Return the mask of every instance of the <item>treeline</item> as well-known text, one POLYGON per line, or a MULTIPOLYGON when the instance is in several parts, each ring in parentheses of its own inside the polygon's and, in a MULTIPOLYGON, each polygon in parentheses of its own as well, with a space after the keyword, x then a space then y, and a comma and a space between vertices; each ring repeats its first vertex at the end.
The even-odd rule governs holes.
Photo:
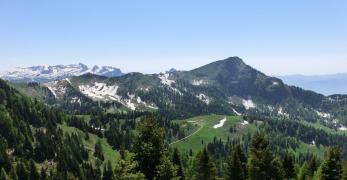
POLYGON ((185 132, 181 129, 177 123, 173 123, 165 117, 158 115, 159 114, 149 112, 133 111, 125 113, 106 113, 102 111, 91 113, 89 122, 83 117, 72 116, 68 117, 65 121, 68 126, 76 127, 84 132, 95 134, 101 138, 105 137, 110 145, 116 150, 120 150, 122 146, 126 149, 129 150, 133 144, 133 140, 135 137, 135 129, 137 124, 139 120, 146 116, 152 115, 157 117, 159 126, 163 127, 166 134, 165 138, 169 141, 173 139, 180 139, 185 137, 185 132))

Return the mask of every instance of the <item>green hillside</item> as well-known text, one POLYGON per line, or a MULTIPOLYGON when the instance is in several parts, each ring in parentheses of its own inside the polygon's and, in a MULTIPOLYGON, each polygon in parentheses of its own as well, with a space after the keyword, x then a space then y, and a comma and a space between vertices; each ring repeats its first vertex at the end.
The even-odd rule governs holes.
MULTIPOLYGON (((187 152, 191 150, 193 153, 199 151, 209 144, 213 142, 215 139, 220 140, 225 143, 225 142, 234 140, 239 139, 246 139, 250 135, 254 134, 255 132, 264 131, 264 126, 262 121, 255 121, 251 123, 245 122, 241 116, 234 116, 212 115, 204 115, 182 120, 174 120, 173 122, 179 125, 182 130, 186 133, 186 137, 182 138, 179 140, 173 140, 170 144, 171 147, 176 147, 182 152, 187 152), (227 119, 222 126, 218 128, 214 128, 214 126, 220 123, 225 117, 227 119)), ((318 157, 322 158, 328 147, 324 145, 315 145, 310 143, 306 143, 302 141, 298 138, 293 137, 292 139, 295 139, 295 148, 286 148, 293 153, 294 153, 298 158, 299 154, 312 153, 318 157)), ((324 126, 318 126, 317 124, 309 123, 302 123, 303 126, 307 127, 311 127, 318 131, 322 131, 330 133, 336 131, 324 126), (323 130, 320 128, 324 127, 323 130)), ((279 149, 276 138, 281 138, 281 133, 269 131, 270 132, 264 132, 270 136, 275 136, 273 141, 271 141, 274 149, 279 149)), ((335 132, 339 135, 344 135, 344 132, 335 132)), ((284 135, 288 136, 288 135, 283 133, 284 135)))

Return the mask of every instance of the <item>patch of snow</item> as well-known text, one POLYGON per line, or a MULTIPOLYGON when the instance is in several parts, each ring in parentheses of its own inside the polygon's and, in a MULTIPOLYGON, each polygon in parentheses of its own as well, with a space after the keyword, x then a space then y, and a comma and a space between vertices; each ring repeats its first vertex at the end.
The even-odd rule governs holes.
POLYGON ((54 96, 56 100, 57 99, 57 95, 53 89, 51 88, 53 87, 47 86, 47 87, 54 96))
POLYGON ((240 124, 244 126, 249 124, 249 122, 245 120, 240 124))
POLYGON ((284 111, 282 107, 279 108, 277 113, 279 114, 277 115, 282 115, 288 117, 289 117, 289 114, 285 112, 284 111))
POLYGON ((316 144, 315 140, 312 140, 311 144, 313 145, 317 145, 316 144))
POLYGON ((234 109, 233 110, 233 111, 236 115, 241 116, 242 114, 238 112, 234 109))
POLYGON ((347 131, 347 128, 345 126, 341 125, 342 126, 338 129, 342 131, 347 131))
POLYGON ((44 86, 45 86, 49 89, 54 96, 56 100, 57 99, 62 98, 66 92, 66 85, 65 87, 64 83, 60 83, 59 81, 51 81, 53 82, 45 83, 44 86))
POLYGON ((128 95, 130 99, 123 98, 117 94, 117 91, 119 87, 115 85, 111 86, 107 85, 104 83, 95 82, 93 85, 80 85, 79 88, 80 92, 93 99, 97 100, 106 101, 110 101, 110 100, 119 102, 130 109, 135 111, 136 107, 134 103, 132 103, 132 101, 135 95, 131 94, 128 94, 128 95))
POLYGON ((100 127, 94 127, 92 124, 91 127, 95 130, 105 131, 105 129, 100 127))
POLYGON ((167 74, 160 74, 158 77, 161 81, 162 84, 170 86, 174 83, 175 83, 175 81, 170 79, 169 80, 170 74, 166 73, 167 74))
POLYGON ((135 104, 131 102, 131 99, 128 99, 126 102, 126 106, 132 110, 135 110, 136 108, 135 104))
POLYGON ((222 119, 222 121, 221 119, 219 123, 213 126, 213 128, 217 129, 218 128, 223 127, 224 124, 226 120, 226 117, 222 119))
POLYGON ((208 83, 206 81, 201 79, 199 80, 195 80, 197 79, 193 80, 192 85, 197 86, 203 85, 208 83))
POLYGON ((273 80, 272 85, 277 86, 279 85, 279 82, 278 81, 274 81, 273 80))
POLYGON ((255 108, 256 107, 254 103, 251 99, 245 100, 246 99, 242 99, 242 103, 243 105, 247 110, 251 108, 255 108))
POLYGON ((318 114, 317 115, 323 118, 331 118, 332 117, 331 114, 323 112, 320 112, 316 110, 314 111, 318 114))
POLYGON ((142 104, 149 108, 156 109, 158 109, 156 106, 145 103, 147 102, 142 101, 140 97, 138 96, 136 100, 138 104, 142 104))
POLYGON ((92 85, 80 85, 79 88, 80 92, 81 92, 85 95, 93 99, 106 101, 111 99, 112 100, 120 101, 121 99, 122 98, 118 95, 117 94, 118 86, 109 86, 104 83, 100 83, 96 82, 92 85))
POLYGON ((137 98, 137 103, 139 103, 139 104, 143 102, 139 96, 137 98))
POLYGON ((176 83, 175 80, 170 79, 170 74, 168 73, 164 74, 159 74, 158 77, 160 80, 160 81, 162 84, 167 86, 175 92, 179 94, 179 95, 183 95, 182 92, 181 92, 176 88, 172 87, 172 84, 176 83))
POLYGON ((211 98, 202 93, 200 93, 200 94, 196 96, 196 97, 207 104, 209 104, 211 100, 211 98))
POLYGON ((64 80, 68 82, 70 85, 71 83, 71 82, 69 78, 65 78, 64 80))

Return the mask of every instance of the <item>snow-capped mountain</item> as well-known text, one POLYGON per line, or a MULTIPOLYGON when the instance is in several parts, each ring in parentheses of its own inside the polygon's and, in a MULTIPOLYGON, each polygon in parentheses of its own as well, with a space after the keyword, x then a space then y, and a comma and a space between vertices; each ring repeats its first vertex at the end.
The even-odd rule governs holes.
POLYGON ((120 69, 114 67, 108 66, 95 66, 91 68, 81 63, 77 64, 66 65, 44 66, 40 66, 24 67, 26 68, 20 67, 16 68, 12 71, 1 73, 0 76, 2 78, 14 82, 45 82, 53 80, 59 80, 68 77, 73 76, 77 76, 82 75, 88 73, 109 77, 115 77, 123 75, 120 69))

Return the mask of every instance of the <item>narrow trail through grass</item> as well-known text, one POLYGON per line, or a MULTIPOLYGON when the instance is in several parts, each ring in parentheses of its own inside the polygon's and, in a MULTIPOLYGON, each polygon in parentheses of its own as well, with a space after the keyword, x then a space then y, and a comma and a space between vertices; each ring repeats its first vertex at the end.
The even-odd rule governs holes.
POLYGON ((187 136, 183 138, 173 142, 169 144, 170 146, 174 144, 184 140, 192 136, 201 130, 204 126, 199 124, 199 126, 200 126, 198 130, 187 136))

